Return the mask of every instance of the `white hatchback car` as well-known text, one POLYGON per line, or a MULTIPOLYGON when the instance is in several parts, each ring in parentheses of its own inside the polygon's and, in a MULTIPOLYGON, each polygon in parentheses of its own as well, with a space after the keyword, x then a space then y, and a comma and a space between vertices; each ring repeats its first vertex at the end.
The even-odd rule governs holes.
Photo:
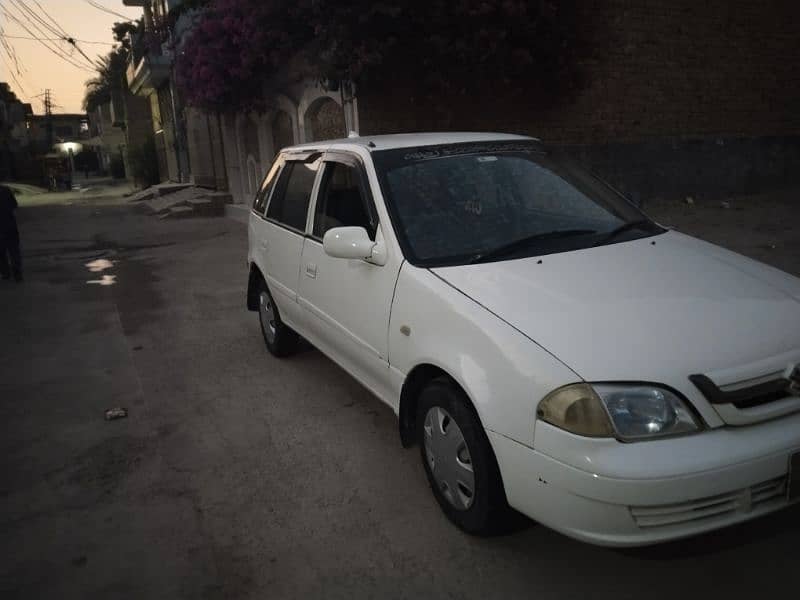
POLYGON ((510 135, 453 133, 380 136, 313 143, 282 150, 257 193, 249 220, 249 279, 247 307, 258 312, 266 346, 276 356, 288 355, 300 335, 349 372, 397 413, 403 445, 420 444, 422 461, 436 499, 449 518, 466 532, 485 533, 505 524, 511 508, 577 539, 604 545, 643 545, 682 537, 744 521, 796 503, 800 497, 800 279, 718 247, 658 226, 611 188, 530 138, 510 135))

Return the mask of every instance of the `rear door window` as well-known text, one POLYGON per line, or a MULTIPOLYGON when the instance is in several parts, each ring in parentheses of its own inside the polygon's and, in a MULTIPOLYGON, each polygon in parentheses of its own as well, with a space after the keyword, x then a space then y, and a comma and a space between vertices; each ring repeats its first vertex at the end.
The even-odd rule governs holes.
POLYGON ((253 207, 254 211, 263 216, 265 208, 271 192, 277 179, 277 174, 279 170, 280 162, 276 160, 262 183, 261 187, 256 195, 253 207))
POLYGON ((266 217, 271 220, 300 232, 304 232, 310 199, 318 167, 318 161, 308 163, 290 160, 282 170, 268 207, 266 217))

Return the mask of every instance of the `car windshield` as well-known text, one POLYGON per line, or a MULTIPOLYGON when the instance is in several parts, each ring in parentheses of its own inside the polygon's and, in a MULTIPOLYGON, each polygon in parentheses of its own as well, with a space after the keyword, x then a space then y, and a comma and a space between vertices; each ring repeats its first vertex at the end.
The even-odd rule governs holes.
POLYGON ((594 176, 546 150, 533 141, 489 144, 458 144, 379 151, 373 155, 384 195, 406 256, 412 263, 422 266, 437 266, 483 262, 549 254, 649 236, 664 232, 622 196, 594 176))

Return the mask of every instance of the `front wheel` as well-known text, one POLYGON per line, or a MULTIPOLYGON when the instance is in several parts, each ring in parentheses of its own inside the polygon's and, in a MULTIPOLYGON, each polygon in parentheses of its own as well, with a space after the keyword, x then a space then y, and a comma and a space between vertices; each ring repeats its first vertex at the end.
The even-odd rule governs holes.
POLYGON ((261 328, 266 347, 275 357, 283 357, 291 354, 297 345, 298 337, 294 331, 282 322, 278 309, 265 283, 262 280, 259 292, 259 306, 258 311, 261 328))
POLYGON ((472 534, 487 535, 508 529, 512 512, 507 503, 497 463, 486 435, 468 400, 462 391, 446 377, 432 381, 422 392, 418 401, 417 429, 422 461, 434 495, 448 518, 461 529, 472 534))

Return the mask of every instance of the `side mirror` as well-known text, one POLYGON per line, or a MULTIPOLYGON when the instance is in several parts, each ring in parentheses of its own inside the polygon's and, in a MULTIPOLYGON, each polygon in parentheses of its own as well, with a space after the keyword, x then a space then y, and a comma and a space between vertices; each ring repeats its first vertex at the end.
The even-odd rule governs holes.
POLYGON ((376 245, 376 242, 370 240, 367 232, 363 227, 352 226, 348 227, 338 227, 328 230, 323 237, 323 248, 326 254, 334 258, 355 259, 368 259, 372 258, 373 249, 376 245))

